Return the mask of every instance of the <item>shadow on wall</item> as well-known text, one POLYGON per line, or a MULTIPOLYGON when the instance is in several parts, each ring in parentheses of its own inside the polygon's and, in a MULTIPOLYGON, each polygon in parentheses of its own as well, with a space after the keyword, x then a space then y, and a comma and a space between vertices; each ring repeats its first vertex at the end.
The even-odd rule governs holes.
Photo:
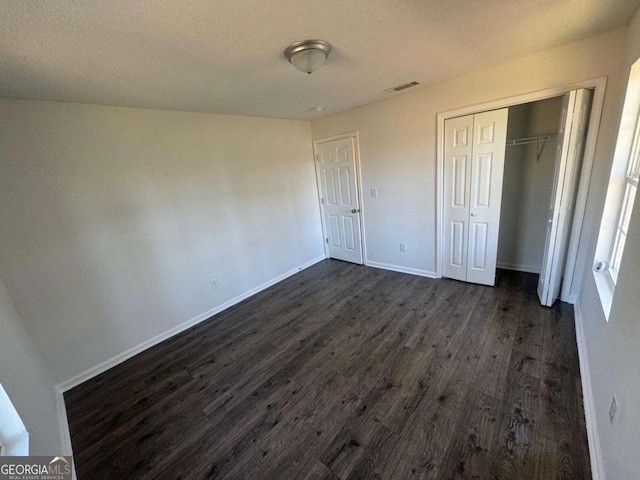
POLYGON ((0 147, 5 146, 0 193, 1 204, 11 206, 2 213, 8 255, 0 255, 0 270, 10 281, 11 292, 43 357, 53 365, 55 381, 61 382, 213 308, 322 254, 309 126, 307 122, 195 114, 85 105, 8 101, 5 133, 0 133, 0 147), (212 290, 209 279, 219 277, 219 288, 212 290))

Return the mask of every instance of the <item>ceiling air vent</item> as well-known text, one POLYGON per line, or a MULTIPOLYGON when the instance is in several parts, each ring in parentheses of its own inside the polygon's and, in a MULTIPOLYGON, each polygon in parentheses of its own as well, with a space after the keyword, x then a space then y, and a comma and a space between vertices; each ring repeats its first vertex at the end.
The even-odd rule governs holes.
POLYGON ((395 86, 384 90, 384 92, 391 92, 393 91, 398 92, 411 87, 419 85, 419 82, 414 81, 412 82, 395 86))

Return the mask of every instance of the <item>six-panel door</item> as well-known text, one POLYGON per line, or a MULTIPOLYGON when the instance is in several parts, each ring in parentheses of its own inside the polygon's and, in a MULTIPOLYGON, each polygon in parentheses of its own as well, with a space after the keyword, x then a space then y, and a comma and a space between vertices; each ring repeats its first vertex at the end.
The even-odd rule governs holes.
POLYGON ((496 268, 505 152, 508 109, 502 109, 447 120, 445 124, 444 205, 444 230, 443 275, 450 278, 494 286, 496 268))
POLYGON ((359 205, 355 164, 355 151, 353 137, 330 141, 317 144, 317 158, 322 200, 321 199, 327 237, 327 249, 330 257, 359 264, 363 263, 359 205))

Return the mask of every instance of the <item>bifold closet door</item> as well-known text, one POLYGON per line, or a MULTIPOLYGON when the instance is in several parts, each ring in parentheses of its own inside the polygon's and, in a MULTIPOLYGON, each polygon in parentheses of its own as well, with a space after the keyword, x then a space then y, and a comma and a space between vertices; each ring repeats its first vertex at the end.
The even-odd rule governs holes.
POLYGON ((508 112, 507 108, 446 120, 445 126, 444 191, 443 275, 450 278, 487 285, 494 285, 497 256, 508 112))
POLYGON ((557 144, 554 186, 549 206, 547 230, 544 258, 539 279, 537 292, 542 306, 552 306, 560 294, 572 218, 579 178, 579 173, 583 156, 592 99, 592 92, 584 88, 570 92, 563 97, 562 116, 560 121, 557 144))
POLYGON ((443 275, 449 278, 466 281, 467 277, 467 250, 468 240, 470 172, 472 149, 473 115, 445 120, 445 142, 444 185, 443 192, 444 196, 443 265, 443 275))

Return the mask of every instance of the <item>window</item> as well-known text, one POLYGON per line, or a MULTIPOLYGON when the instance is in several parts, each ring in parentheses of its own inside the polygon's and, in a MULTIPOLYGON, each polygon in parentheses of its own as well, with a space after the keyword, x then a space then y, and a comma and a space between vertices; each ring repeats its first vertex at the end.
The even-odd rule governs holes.
POLYGON ((638 185, 640 158, 639 152, 640 130, 640 122, 637 122, 636 131, 628 167, 623 198, 618 216, 618 222, 609 263, 609 271, 613 284, 616 284, 630 220, 638 185))
POLYGON ((29 435, 20 417, 0 383, 0 456, 27 456, 29 453, 29 435))
POLYGON ((605 205, 601 222, 596 252, 594 274, 596 283, 605 315, 608 320, 619 272, 623 261, 623 255, 631 216, 639 181, 640 163, 640 59, 634 63, 631 69, 613 161, 605 205))

